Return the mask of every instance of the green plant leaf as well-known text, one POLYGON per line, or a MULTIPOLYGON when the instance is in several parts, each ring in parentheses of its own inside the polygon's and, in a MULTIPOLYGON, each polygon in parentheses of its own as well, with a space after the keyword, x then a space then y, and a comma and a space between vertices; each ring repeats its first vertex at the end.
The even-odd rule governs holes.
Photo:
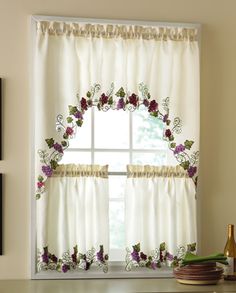
POLYGON ((54 144, 54 139, 52 138, 48 139, 45 139, 46 142, 49 148, 52 148, 54 144))
POLYGON ((68 118, 67 116, 67 123, 69 123, 73 122, 73 118, 69 116, 68 118))
POLYGON ((190 150, 194 142, 195 141, 192 141, 186 140, 184 143, 185 148, 189 150, 190 150))

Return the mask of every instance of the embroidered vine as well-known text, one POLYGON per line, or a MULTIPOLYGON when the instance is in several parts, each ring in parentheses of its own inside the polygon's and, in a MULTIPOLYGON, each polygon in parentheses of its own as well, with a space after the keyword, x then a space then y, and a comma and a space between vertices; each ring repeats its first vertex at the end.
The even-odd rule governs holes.
POLYGON ((73 254, 68 253, 70 252, 65 252, 60 259, 55 255, 49 252, 48 247, 44 247, 42 252, 38 251, 38 271, 52 270, 56 270, 56 271, 65 273, 69 271, 73 271, 84 270, 86 271, 90 269, 93 264, 97 265, 98 267, 102 269, 105 274, 108 270, 108 255, 104 254, 104 250, 102 244, 98 252, 93 248, 84 254, 78 252, 77 244, 73 249, 73 254))
POLYGON ((80 99, 78 96, 78 105, 69 105, 69 114, 65 122, 61 113, 57 117, 56 128, 57 132, 61 132, 62 136, 61 140, 56 142, 54 138, 49 138, 45 139, 47 146, 47 150, 40 150, 38 151, 42 165, 42 174, 38 175, 36 195, 36 199, 39 199, 45 190, 45 183, 48 177, 52 176, 54 170, 58 167, 58 162, 62 159, 64 152, 69 146, 69 140, 75 137, 78 127, 82 127, 85 112, 92 107, 97 107, 98 110, 102 111, 115 110, 134 111, 142 105, 146 108, 150 115, 160 120, 164 123, 165 127, 163 134, 163 139, 168 143, 168 147, 180 166, 187 172, 189 177, 193 179, 196 186, 197 182, 197 167, 199 155, 198 151, 190 153, 194 141, 186 139, 183 143, 178 144, 175 140, 176 136, 181 132, 182 123, 179 117, 174 118, 173 123, 169 117, 169 98, 164 98, 162 105, 163 113, 160 109, 160 106, 156 100, 152 99, 147 87, 143 83, 139 84, 139 94, 128 92, 122 86, 116 93, 115 91, 114 84, 112 83, 109 91, 105 94, 104 92, 99 95, 101 88, 100 84, 95 84, 87 94, 80 99))
POLYGON ((132 246, 132 250, 126 247, 126 271, 130 271, 134 268, 141 267, 146 267, 154 270, 163 266, 170 266, 174 267, 180 265, 184 257, 187 252, 196 252, 196 243, 188 244, 187 247, 181 246, 179 247, 175 256, 168 252, 166 248, 166 245, 163 241, 158 248, 154 250, 148 255, 141 251, 140 243, 136 244, 137 245, 132 246))

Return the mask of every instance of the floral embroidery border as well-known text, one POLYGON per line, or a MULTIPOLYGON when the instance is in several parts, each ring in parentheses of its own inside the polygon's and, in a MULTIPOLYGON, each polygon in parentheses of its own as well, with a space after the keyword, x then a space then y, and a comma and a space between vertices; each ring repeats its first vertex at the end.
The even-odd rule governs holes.
POLYGON ((165 129, 163 134, 163 138, 168 144, 169 150, 172 152, 178 163, 183 169, 187 171, 188 176, 193 179, 196 186, 197 184, 197 167, 199 156, 199 151, 197 151, 190 153, 194 141, 186 139, 183 143, 179 144, 175 143, 175 135, 181 133, 181 129, 182 123, 179 117, 174 118, 173 123, 169 118, 169 97, 165 98, 162 104, 164 112, 160 112, 160 106, 156 100, 152 99, 147 87, 143 83, 139 84, 139 89, 140 95, 133 93, 131 94, 122 87, 115 93, 114 84, 112 82, 110 90, 106 93, 102 93, 97 99, 96 96, 102 87, 98 84, 95 84, 87 93, 85 97, 79 98, 78 96, 78 105, 75 106, 69 105, 69 114, 66 120, 67 124, 64 123, 63 116, 59 114, 57 117, 56 128, 57 131, 63 133, 61 142, 56 141, 52 138, 45 139, 48 149, 38 151, 42 165, 41 169, 43 174, 38 176, 36 194, 36 199, 39 199, 45 190, 45 183, 48 177, 51 177, 63 155, 65 150, 69 147, 69 140, 76 136, 77 128, 82 126, 84 113, 91 107, 97 107, 98 110, 107 111, 110 109, 115 110, 133 111, 144 105, 151 116, 161 120, 165 125, 165 129))
POLYGON ((173 267, 181 265, 182 261, 184 257, 187 252, 196 252, 196 243, 188 244, 187 247, 181 246, 179 247, 175 256, 168 252, 166 248, 166 242, 162 242, 159 247, 154 250, 148 255, 141 251, 140 243, 134 245, 131 250, 128 248, 126 248, 126 271, 130 271, 134 268, 146 267, 150 269, 157 270, 155 269, 160 268, 163 266, 171 266, 173 267))
POLYGON ((59 258, 55 255, 49 252, 48 247, 43 247, 43 253, 39 251, 38 254, 38 262, 37 266, 39 271, 43 271, 52 270, 65 273, 69 271, 89 270, 93 264, 95 264, 102 269, 105 274, 108 270, 108 255, 104 253, 103 245, 101 245, 98 252, 93 248, 84 254, 78 252, 77 244, 73 249, 73 255, 68 252, 63 253, 62 258, 59 258))

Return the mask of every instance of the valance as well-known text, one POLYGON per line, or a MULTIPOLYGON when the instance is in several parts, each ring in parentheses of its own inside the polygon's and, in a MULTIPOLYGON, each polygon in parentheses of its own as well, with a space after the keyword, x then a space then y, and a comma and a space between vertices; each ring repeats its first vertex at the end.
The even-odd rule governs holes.
POLYGON ((193 41, 197 41, 198 34, 198 30, 195 28, 169 27, 156 27, 152 26, 130 25, 107 24, 71 23, 62 22, 46 21, 37 21, 37 31, 43 34, 47 34, 51 35, 60 36, 66 35, 67 36, 72 35, 78 37, 83 37, 108 38, 106 39, 114 38, 133 39, 156 40, 165 40, 182 41, 186 40, 193 41))

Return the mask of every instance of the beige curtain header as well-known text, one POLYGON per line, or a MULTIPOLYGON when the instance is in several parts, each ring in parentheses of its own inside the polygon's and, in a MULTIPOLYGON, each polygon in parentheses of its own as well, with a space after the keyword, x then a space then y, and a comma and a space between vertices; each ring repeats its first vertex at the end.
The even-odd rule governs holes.
POLYGON ((53 35, 58 36, 62 36, 64 35, 69 36, 71 35, 79 37, 107 38, 113 38, 134 39, 157 40, 168 40, 181 41, 186 40, 193 41, 197 41, 198 30, 196 28, 168 27, 157 27, 134 25, 122 25, 100 24, 92 24, 70 23, 63 22, 45 21, 37 21, 37 31, 43 34, 53 35))
POLYGON ((189 177, 187 173, 182 167, 178 166, 163 166, 137 165, 127 165, 127 177, 130 178, 136 178, 141 177, 145 178, 162 177, 175 177, 182 178, 186 177, 187 178, 189 177))
POLYGON ((67 164, 62 165, 64 164, 58 166, 54 172, 52 177, 93 177, 108 178, 108 165, 101 166, 99 165, 83 165, 67 164))

